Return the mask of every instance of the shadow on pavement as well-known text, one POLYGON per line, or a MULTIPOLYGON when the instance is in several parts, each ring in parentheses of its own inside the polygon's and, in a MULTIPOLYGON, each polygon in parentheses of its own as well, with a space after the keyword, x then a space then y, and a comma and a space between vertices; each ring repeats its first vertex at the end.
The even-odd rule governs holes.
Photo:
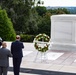
MULTIPOLYGON (((37 69, 25 68, 20 68, 20 72, 23 73, 35 74, 42 75, 76 75, 76 73, 71 73, 63 72, 53 71, 43 70, 37 69)), ((9 71, 13 71, 13 67, 9 67, 9 71)))

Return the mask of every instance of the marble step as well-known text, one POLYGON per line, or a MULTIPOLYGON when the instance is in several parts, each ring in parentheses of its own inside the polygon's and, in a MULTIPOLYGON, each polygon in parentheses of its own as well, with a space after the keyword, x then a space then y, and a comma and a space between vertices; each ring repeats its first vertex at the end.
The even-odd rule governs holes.
POLYGON ((76 51, 76 44, 69 44, 63 43, 65 44, 60 43, 56 44, 58 43, 54 44, 54 43, 51 45, 50 45, 49 49, 54 50, 65 50, 72 51, 76 51))

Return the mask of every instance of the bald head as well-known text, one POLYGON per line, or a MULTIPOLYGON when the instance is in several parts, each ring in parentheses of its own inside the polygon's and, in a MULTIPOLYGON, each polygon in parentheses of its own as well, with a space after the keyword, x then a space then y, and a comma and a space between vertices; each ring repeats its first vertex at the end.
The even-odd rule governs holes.
POLYGON ((2 47, 6 48, 7 46, 8 45, 4 42, 2 42, 2 47))

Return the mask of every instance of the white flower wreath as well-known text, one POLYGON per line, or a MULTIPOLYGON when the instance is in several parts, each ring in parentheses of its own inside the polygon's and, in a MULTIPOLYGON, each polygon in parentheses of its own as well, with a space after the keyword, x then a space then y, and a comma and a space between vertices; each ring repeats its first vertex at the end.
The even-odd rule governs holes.
POLYGON ((46 52, 48 49, 50 38, 48 35, 44 34, 38 34, 34 39, 34 46, 37 50, 42 52, 46 52), (40 45, 39 46, 39 44, 40 44, 40 45))

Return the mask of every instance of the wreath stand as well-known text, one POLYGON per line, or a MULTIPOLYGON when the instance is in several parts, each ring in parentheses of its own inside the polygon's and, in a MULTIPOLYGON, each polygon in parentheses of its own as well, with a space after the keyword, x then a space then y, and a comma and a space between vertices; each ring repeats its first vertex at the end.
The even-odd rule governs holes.
MULTIPOLYGON (((37 52, 34 62, 41 60, 39 61, 42 62, 46 62, 47 58, 46 55, 46 51, 42 52, 41 51, 37 51, 37 52)), ((43 46, 48 42, 38 42, 40 41, 36 42, 41 46, 43 46)))
POLYGON ((44 33, 42 34, 37 35, 34 39, 34 45, 36 49, 38 52, 37 53, 34 61, 36 62, 37 59, 40 59, 42 61, 40 62, 45 61, 46 61, 47 57, 46 59, 46 52, 48 49, 50 37, 44 33), (39 56, 39 57, 38 58, 38 56, 39 56))
POLYGON ((42 52, 38 51, 34 61, 35 62, 38 60, 40 60, 40 62, 46 62, 47 58, 46 57, 46 52, 42 52), (37 57, 40 56, 39 58, 37 57))

